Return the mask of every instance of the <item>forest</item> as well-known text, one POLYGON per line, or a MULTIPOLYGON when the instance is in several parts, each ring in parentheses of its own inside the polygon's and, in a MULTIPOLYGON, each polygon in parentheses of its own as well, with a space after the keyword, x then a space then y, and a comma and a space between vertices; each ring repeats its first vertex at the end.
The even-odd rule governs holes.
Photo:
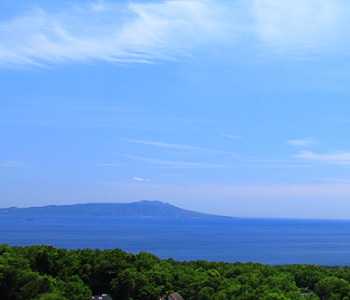
POLYGON ((259 299, 268 300, 303 299, 350 299, 350 266, 288 265, 273 266, 256 263, 235 263, 198 261, 187 261, 179 262, 172 259, 159 259, 155 255, 145 252, 135 254, 127 253, 118 249, 110 250, 86 249, 70 250, 48 246, 11 247, 3 243, 0 247, 0 300, 88 300, 94 295, 106 293, 111 295, 114 300, 125 300, 134 299, 157 300, 170 293, 177 292, 181 294, 185 300, 220 300, 231 299, 248 300, 259 299))

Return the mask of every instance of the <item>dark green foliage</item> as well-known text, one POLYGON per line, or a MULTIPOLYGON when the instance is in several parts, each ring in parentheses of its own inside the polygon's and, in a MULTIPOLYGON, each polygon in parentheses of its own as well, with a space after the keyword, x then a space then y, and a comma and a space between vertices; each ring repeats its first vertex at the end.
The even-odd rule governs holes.
POLYGON ((319 296, 323 299, 342 299, 349 295, 350 287, 349 282, 348 282, 343 279, 333 276, 329 277, 327 277, 320 280, 315 286, 315 290, 319 296))
MULTIPOLYGON (((68 300, 62 296, 52 293, 45 293, 47 294, 42 294, 38 299, 39 300, 68 300)), ((38 298, 34 299, 36 300, 36 299, 38 298)))
POLYGON ((327 299, 350 299, 350 267, 326 267, 311 265, 294 265, 276 266, 264 265, 256 263, 233 263, 197 261, 183 262, 177 262, 172 259, 162 260, 149 253, 143 252, 136 255, 128 253, 118 249, 106 251, 86 249, 73 250, 59 249, 49 246, 13 247, 6 245, 0 245, 0 300, 82 300, 91 299, 92 294, 110 293, 113 298, 118 300, 141 299, 149 300, 158 299, 172 292, 178 292, 187 300, 249 300, 264 299, 268 300, 327 299))

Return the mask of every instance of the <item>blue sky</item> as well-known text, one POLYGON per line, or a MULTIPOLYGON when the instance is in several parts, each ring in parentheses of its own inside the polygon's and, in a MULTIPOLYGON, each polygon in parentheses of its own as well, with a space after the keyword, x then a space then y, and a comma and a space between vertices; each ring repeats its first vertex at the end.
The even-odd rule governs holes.
POLYGON ((242 217, 350 218, 350 142, 348 138, 350 130, 349 79, 350 39, 348 35, 350 5, 347 1, 299 0, 214 1, 210 0, 154 1, 69 1, 1 1, 0 28, 0 207, 95 202, 131 202, 145 199, 160 200, 191 210, 242 217))

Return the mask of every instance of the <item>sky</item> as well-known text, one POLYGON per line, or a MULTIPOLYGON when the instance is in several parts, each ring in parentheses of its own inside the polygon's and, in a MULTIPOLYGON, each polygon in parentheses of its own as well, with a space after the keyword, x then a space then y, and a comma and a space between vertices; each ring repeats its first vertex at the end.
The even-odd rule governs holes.
POLYGON ((46 0, 0 1, 0 207, 19 207, 96 202, 133 202, 143 200, 159 200, 187 209, 216 214, 241 217, 350 219, 350 84, 350 25, 348 21, 350 2, 343 0, 238 0, 98 1, 94 0, 60 1, 46 0))

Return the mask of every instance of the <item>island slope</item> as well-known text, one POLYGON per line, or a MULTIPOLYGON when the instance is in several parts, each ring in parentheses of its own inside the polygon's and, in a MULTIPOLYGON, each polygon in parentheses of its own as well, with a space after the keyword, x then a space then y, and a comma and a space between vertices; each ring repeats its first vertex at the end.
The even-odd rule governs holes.
POLYGON ((68 205, 53 205, 38 207, 21 208, 13 207, 0 209, 0 217, 5 215, 10 216, 85 216, 108 217, 146 217, 169 218, 222 218, 222 216, 211 215, 179 208, 170 204, 159 201, 150 201, 144 200, 139 202, 127 203, 92 203, 68 205))

